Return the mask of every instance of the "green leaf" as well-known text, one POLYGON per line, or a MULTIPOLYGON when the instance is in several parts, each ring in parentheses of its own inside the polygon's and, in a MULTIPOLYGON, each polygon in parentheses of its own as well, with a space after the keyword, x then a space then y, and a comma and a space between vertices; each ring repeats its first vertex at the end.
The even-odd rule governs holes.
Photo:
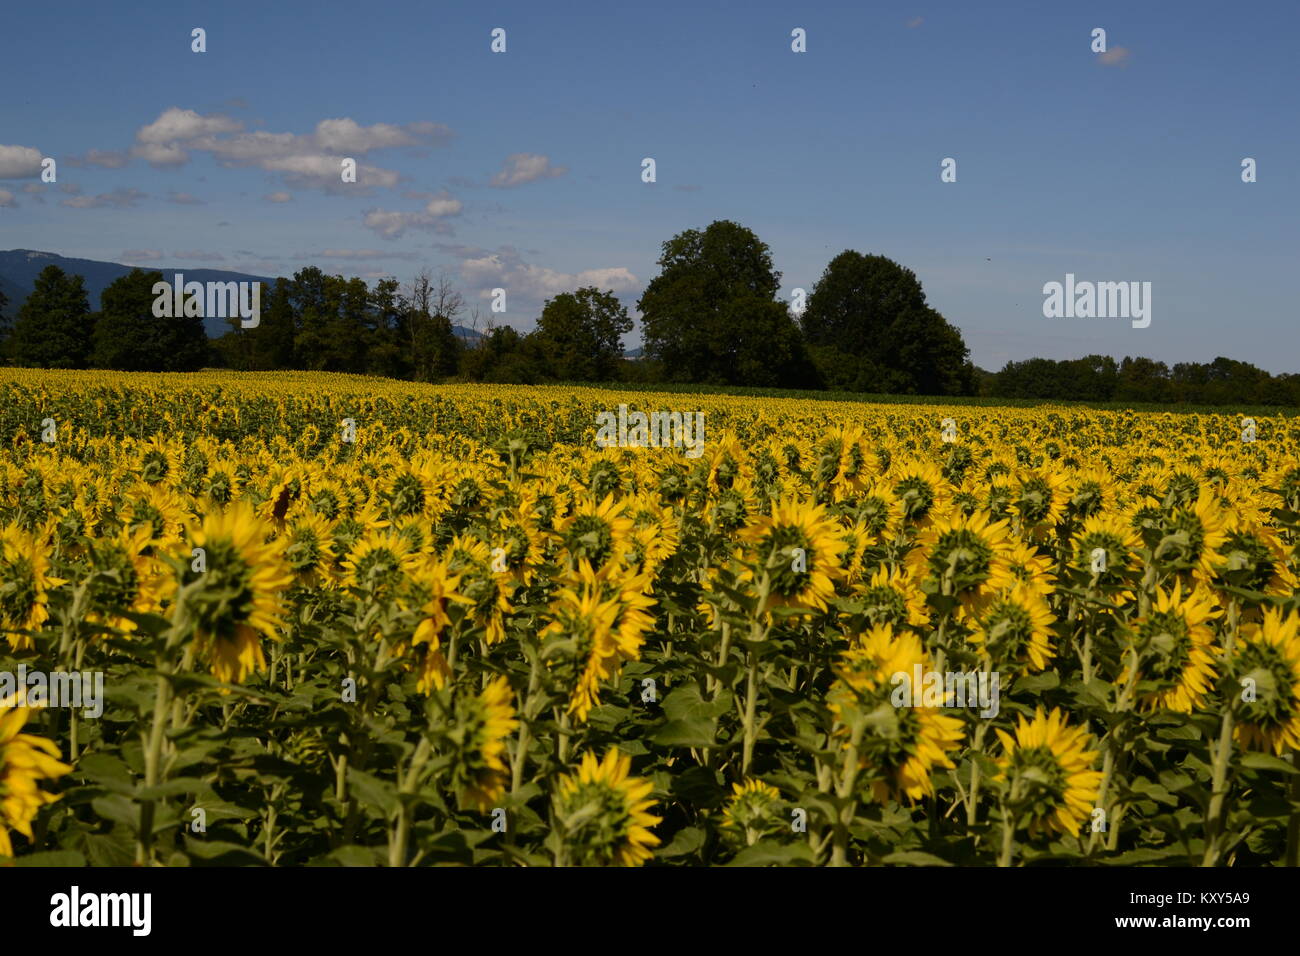
POLYGON ((726 866, 739 867, 785 866, 810 866, 815 862, 811 847, 805 843, 781 844, 765 840, 761 840, 743 850, 726 866))
POLYGON ((349 785, 363 802, 380 810, 386 814, 396 813, 399 807, 396 789, 393 784, 354 768, 348 768, 347 774, 349 785))
POLYGON ((699 717, 689 719, 669 720, 650 737, 651 742, 660 747, 710 747, 716 744, 716 721, 708 718, 699 717))
POLYGON ((891 864, 917 866, 952 866, 953 864, 941 858, 922 851, 911 850, 892 853, 882 858, 882 863, 891 864))
POLYGON ((81 853, 68 850, 51 851, 39 852, 14 858, 12 865, 16 867, 87 867, 87 861, 81 853))
POLYGON ((1257 752, 1247 752, 1241 759, 1241 765, 1245 768, 1264 771, 1271 771, 1292 774, 1300 773, 1300 769, 1291 763, 1273 755, 1257 752))

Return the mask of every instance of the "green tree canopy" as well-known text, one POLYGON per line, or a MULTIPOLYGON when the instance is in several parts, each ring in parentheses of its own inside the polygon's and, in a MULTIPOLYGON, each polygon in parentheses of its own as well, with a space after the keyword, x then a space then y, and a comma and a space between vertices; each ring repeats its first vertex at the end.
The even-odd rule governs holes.
POLYGON ((201 316, 154 317, 153 306, 157 297, 153 291, 154 284, 165 281, 160 272, 135 269, 110 284, 101 295, 101 309, 96 321, 93 342, 93 362, 96 367, 132 371, 194 371, 207 363, 208 345, 201 316))
POLYGON ((565 381, 607 381, 617 377, 618 364, 623 354, 621 336, 631 330, 633 324, 626 309, 613 293, 585 286, 572 293, 562 293, 546 302, 534 334, 545 366, 553 377, 565 381))
MULTIPOLYGON (((658 263, 662 271, 649 284, 638 305, 642 313, 645 352, 648 358, 660 362, 669 380, 715 384, 771 384, 772 370, 762 368, 755 360, 764 335, 783 348, 797 349, 798 333, 784 306, 775 299, 781 275, 774 270, 770 250, 752 231, 730 220, 713 221, 705 230, 686 230, 664 243, 658 263), (779 318, 772 305, 777 305, 785 318, 779 318)), ((807 363, 781 360, 773 365, 782 385, 802 384, 792 376, 807 363)))
POLYGON ((90 311, 87 293, 81 276, 67 274, 55 265, 49 265, 38 275, 32 292, 19 311, 11 342, 13 359, 18 366, 52 368, 86 368, 90 365, 94 321, 90 311))
POLYGON ((864 370, 855 377, 856 386, 865 390, 927 394, 952 394, 970 390, 973 371, 967 363, 969 352, 959 332, 928 304, 916 273, 885 257, 847 250, 834 258, 813 288, 800 320, 806 340, 813 346, 821 364, 842 378, 847 363, 839 356, 852 356, 864 370), (864 374, 876 380, 862 382, 864 374))

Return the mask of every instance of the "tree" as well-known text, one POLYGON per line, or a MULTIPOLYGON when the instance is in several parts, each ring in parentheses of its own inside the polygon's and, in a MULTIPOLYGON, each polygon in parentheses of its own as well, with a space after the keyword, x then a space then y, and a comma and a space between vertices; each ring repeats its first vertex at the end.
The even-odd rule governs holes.
POLYGON ((928 305, 916 274, 886 257, 847 250, 834 258, 813 288, 800 320, 805 338, 820 358, 824 378, 832 367, 836 376, 842 376, 845 363, 836 353, 859 359, 875 380, 864 390, 929 394, 962 394, 973 389, 973 369, 968 362, 969 352, 959 331, 928 305))
POLYGON ((4 362, 8 357, 11 346, 12 324, 6 313, 8 300, 4 293, 0 290, 0 362, 4 362))
POLYGON ((195 371, 207 362, 208 346, 202 316, 155 317, 152 308, 157 297, 153 291, 154 284, 164 281, 161 273, 134 269, 110 284, 101 295, 101 309, 95 324, 93 358, 94 367, 131 371, 195 371))
MULTIPOLYGON (((670 380, 717 384, 751 384, 747 377, 758 371, 751 359, 740 360, 740 341, 752 343, 760 329, 787 344, 798 333, 783 306, 784 321, 766 306, 776 301, 781 275, 774 271, 769 248, 752 231, 734 222, 723 220, 712 222, 705 230, 686 230, 664 243, 658 264, 662 271, 649 284, 637 305, 642 313, 645 354, 660 363, 670 380)), ((784 366, 781 374, 790 374, 790 368, 784 366)))
POLYGON ((607 381, 615 379, 623 352, 621 336, 631 330, 633 324, 625 308, 612 292, 603 292, 594 287, 583 287, 572 293, 561 293, 545 303, 535 335, 543 363, 552 377, 566 381, 607 381))
POLYGON ((83 277, 65 273, 54 264, 43 269, 37 278, 32 292, 19 312, 12 336, 12 352, 15 363, 20 366, 50 368, 87 368, 90 362, 94 321, 91 315, 83 277))
POLYGON ((426 268, 413 279, 406 297, 406 309, 402 324, 405 341, 408 345, 413 378, 418 381, 436 381, 456 374, 463 345, 455 333, 453 323, 464 307, 463 298, 444 273, 435 280, 426 268))

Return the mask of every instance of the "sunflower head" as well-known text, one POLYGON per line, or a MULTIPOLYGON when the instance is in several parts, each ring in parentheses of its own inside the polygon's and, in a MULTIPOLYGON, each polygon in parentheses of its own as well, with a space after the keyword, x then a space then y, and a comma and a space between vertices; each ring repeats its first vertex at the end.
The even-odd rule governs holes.
POLYGON ((506 761, 506 740, 519 726, 512 703, 512 692, 505 676, 499 676, 489 681, 478 696, 458 699, 455 709, 455 721, 448 735, 454 747, 451 769, 452 787, 457 792, 461 809, 473 808, 486 813, 503 797, 509 776, 506 761))
POLYGON ((630 756, 622 754, 614 746, 600 762, 592 752, 585 753, 577 773, 562 777, 553 798, 553 812, 565 859, 580 866, 641 865, 652 857, 652 848, 660 842, 650 829, 662 820, 648 811, 655 805, 650 796, 654 787, 650 781, 629 776, 630 756))
POLYGON ((752 844, 763 835, 789 832, 789 820, 785 812, 785 805, 779 790, 759 779, 749 779, 744 782, 733 784, 733 792, 726 805, 721 826, 724 833, 742 836, 747 844, 752 844))
POLYGON ((930 662, 917 635, 911 632, 896 634, 890 625, 875 625, 864 635, 856 636, 850 649, 842 655, 826 703, 836 723, 836 736, 848 747, 856 736, 860 765, 875 774, 871 784, 873 796, 881 802, 891 798, 913 802, 934 792, 932 774, 937 768, 953 768, 949 753, 959 745, 962 735, 961 721, 943 714, 938 707, 900 706, 896 701, 900 681, 911 682, 918 667, 923 674, 930 670, 930 662))
POLYGON ((209 656, 213 675, 225 682, 239 682, 266 665, 261 644, 262 637, 278 639, 283 614, 282 595, 292 582, 292 572, 284 558, 284 539, 268 540, 272 528, 256 516, 248 503, 240 502, 225 511, 210 513, 191 534, 191 540, 202 556, 190 564, 185 576, 186 586, 183 602, 187 612, 196 623, 196 637, 202 651, 209 656))
POLYGON ((41 789, 42 782, 56 779, 71 771, 71 767, 59 761, 60 751, 50 740, 20 732, 32 711, 13 700, 0 700, 0 857, 13 857, 13 848, 9 831, 16 831, 29 839, 33 837, 31 825, 40 808, 57 800, 58 796, 41 789))
POLYGON ((747 558, 750 566, 744 576, 752 581, 766 579, 768 583, 767 606, 825 610, 829 599, 834 596, 834 581, 841 575, 840 558, 847 546, 837 525, 822 506, 796 502, 775 503, 770 515, 761 516, 740 532, 739 538, 748 548, 747 558))
POLYGON ((1235 731, 1236 740, 1245 748, 1270 751, 1279 756, 1300 749, 1300 612, 1285 614, 1278 608, 1264 611, 1261 623, 1243 625, 1240 640, 1234 648, 1230 669, 1231 680, 1228 685, 1239 696, 1238 715, 1235 731))
POLYGON ((1089 749, 1092 739, 1084 726, 1069 726, 1063 713, 1056 709, 1046 714, 1040 705, 1032 720, 1020 715, 1014 736, 1000 729, 996 731, 1003 747, 997 779, 1007 787, 1007 805, 1018 827, 1026 827, 1032 837, 1054 833, 1077 835, 1082 821, 1088 818, 1097 797, 1102 773, 1093 769, 1098 753, 1089 749))

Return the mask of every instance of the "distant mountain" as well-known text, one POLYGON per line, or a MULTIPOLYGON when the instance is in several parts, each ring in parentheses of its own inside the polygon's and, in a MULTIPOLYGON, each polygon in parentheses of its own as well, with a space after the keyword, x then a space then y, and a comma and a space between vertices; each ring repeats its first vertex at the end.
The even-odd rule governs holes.
MULTIPOLYGON (((11 301, 8 313, 14 316, 31 291, 40 272, 49 265, 56 265, 65 273, 83 276, 92 312, 99 309, 100 294, 115 280, 130 273, 134 267, 116 263, 68 257, 46 252, 21 249, 0 252, 0 286, 11 301), (19 291, 11 295, 9 289, 12 285, 19 291)), ((232 271, 169 266, 139 266, 146 271, 160 271, 169 282, 175 272, 183 273, 186 281, 210 282, 251 281, 274 283, 274 278, 232 271)), ((209 337, 220 336, 231 329, 225 318, 211 317, 203 320, 209 337)))
MULTIPOLYGON (((0 251, 0 289, 9 301, 5 314, 16 319, 18 310, 32 290, 39 273, 49 265, 56 265, 66 273, 83 276, 91 308, 98 311, 102 292, 110 284, 136 267, 110 262, 66 257, 53 253, 23 249, 0 251)), ((169 283, 174 273, 183 272, 186 281, 210 282, 253 281, 274 284, 275 278, 225 270, 201 269, 177 266, 149 266, 138 266, 146 271, 159 271, 169 283)), ((204 319, 207 336, 217 337, 231 330, 227 320, 218 317, 204 319)), ((452 330, 468 344, 476 344, 481 337, 479 333, 466 327, 454 325, 452 330)))

